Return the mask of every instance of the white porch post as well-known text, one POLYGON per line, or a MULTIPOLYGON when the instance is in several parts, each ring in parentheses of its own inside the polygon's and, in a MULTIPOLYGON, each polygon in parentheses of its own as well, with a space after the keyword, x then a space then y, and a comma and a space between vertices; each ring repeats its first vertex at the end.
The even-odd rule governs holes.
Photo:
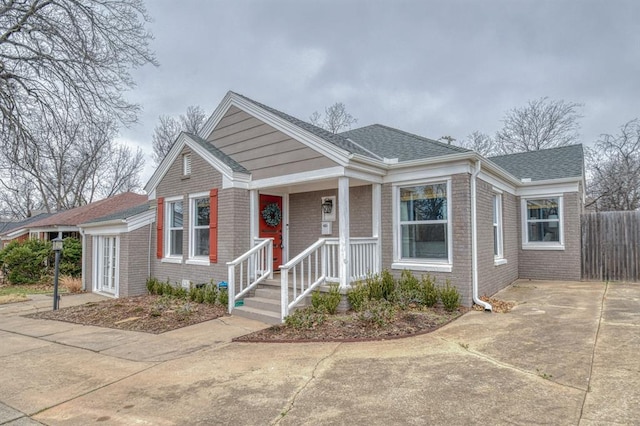
POLYGON ((350 226, 349 203, 349 177, 339 177, 338 182, 338 202, 339 224, 339 278, 340 288, 346 288, 350 283, 350 237, 349 230, 350 226))
POLYGON ((259 236, 258 227, 258 216, 259 202, 258 191, 254 189, 249 191, 250 215, 250 249, 254 244, 254 239, 259 236))
POLYGON ((372 237, 376 238, 377 240, 375 252, 374 271, 370 272, 377 274, 381 272, 382 268, 381 266, 382 262, 382 248, 381 243, 382 226, 381 221, 382 197, 381 195, 382 185, 375 183, 372 186, 372 237))

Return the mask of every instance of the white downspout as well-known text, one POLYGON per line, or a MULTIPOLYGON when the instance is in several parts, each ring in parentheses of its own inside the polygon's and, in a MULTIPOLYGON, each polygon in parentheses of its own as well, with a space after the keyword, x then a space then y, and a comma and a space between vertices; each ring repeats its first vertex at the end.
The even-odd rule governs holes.
POLYGON ((148 246, 148 271, 147 278, 151 278, 151 243, 153 228, 152 224, 156 222, 149 223, 149 227, 148 246))
POLYGON ((492 311, 492 305, 481 300, 478 295, 478 260, 477 249, 478 245, 477 240, 477 199, 476 180, 481 168, 481 160, 477 160, 475 170, 472 175, 471 184, 471 215, 472 243, 472 296, 473 302, 485 308, 485 311, 492 311))
POLYGON ((83 229, 82 228, 78 228, 79 232, 81 236, 81 245, 82 249, 81 258, 81 278, 82 290, 86 292, 86 279, 85 275, 86 269, 85 265, 86 261, 86 250, 85 233, 83 229))

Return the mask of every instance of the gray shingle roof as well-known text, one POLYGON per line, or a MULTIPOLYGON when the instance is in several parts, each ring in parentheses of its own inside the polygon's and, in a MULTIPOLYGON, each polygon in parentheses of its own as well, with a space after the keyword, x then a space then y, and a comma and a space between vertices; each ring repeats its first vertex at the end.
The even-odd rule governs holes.
POLYGON ((149 210, 149 205, 147 201, 145 203, 123 210, 112 213, 95 219, 90 221, 89 223, 95 223, 116 220, 120 219, 125 220, 136 215, 144 212, 149 210))
POLYGON ((339 134, 334 134, 326 130, 301 120, 282 112, 268 106, 255 101, 243 95, 233 92, 235 94, 269 112, 317 136, 350 153, 363 155, 372 158, 377 158, 371 153, 361 147, 339 134))
POLYGON ((250 174, 250 172, 244 167, 227 155, 214 146, 213 144, 198 136, 194 134, 185 132, 188 137, 197 143, 204 148, 221 161, 232 169, 232 171, 241 173, 250 174))
POLYGON ((400 161, 406 161, 416 159, 421 159, 461 153, 470 151, 464 148, 443 143, 379 124, 372 125, 344 132, 339 135, 350 139, 367 149, 372 151, 378 155, 389 159, 396 158, 400 161))
POLYGON ((489 160, 493 162, 505 170, 519 179, 530 179, 534 181, 575 177, 583 177, 583 148, 581 144, 549 149, 511 154, 502 156, 490 157, 489 160))

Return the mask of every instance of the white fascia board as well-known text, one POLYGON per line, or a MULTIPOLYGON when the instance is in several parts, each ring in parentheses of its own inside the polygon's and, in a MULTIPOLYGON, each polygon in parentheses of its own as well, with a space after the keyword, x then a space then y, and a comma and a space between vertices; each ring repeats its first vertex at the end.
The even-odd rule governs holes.
POLYGON ((54 226, 50 226, 38 228, 27 228, 29 232, 78 232, 79 230, 78 226, 60 226, 52 225, 54 226))
POLYGON ((165 156, 160 164, 157 168, 143 189, 151 196, 152 191, 155 195, 155 190, 157 186, 169 169, 176 159, 178 155, 182 150, 185 143, 184 139, 179 138, 173 143, 172 147, 169 152, 165 156))
POLYGON ((477 153, 473 152, 461 152, 463 153, 445 155, 434 157, 413 160, 403 161, 396 163, 388 163, 387 166, 390 170, 425 166, 443 163, 448 163, 465 160, 470 161, 474 161, 481 158, 477 153))
POLYGON ((6 239, 13 239, 21 236, 28 233, 30 229, 26 228, 20 228, 18 229, 10 232, 5 235, 6 239))
POLYGON ((432 165, 428 167, 424 166, 420 167, 414 167, 402 170, 390 170, 388 175, 383 178, 383 183, 390 183, 412 181, 417 181, 451 176, 456 174, 471 173, 471 164, 467 161, 453 163, 432 165))
POLYGON ((258 106, 252 102, 229 91, 207 122, 197 134, 206 140, 232 105, 242 110, 301 143, 343 166, 347 165, 350 153, 315 135, 301 128, 258 106))
POLYGON ((580 188, 580 182, 578 181, 561 182, 561 179, 556 181, 546 181, 546 184, 539 184, 529 185, 522 187, 516 189, 516 195, 524 197, 539 196, 549 196, 558 194, 562 194, 566 192, 579 192, 580 188))
POLYGON ((249 189, 260 189, 272 187, 284 186, 314 181, 339 177, 345 175, 344 167, 336 166, 333 167, 317 170, 308 171, 268 178, 260 179, 249 182, 249 189))
POLYGON ((130 217, 125 219, 116 219, 107 221, 88 223, 81 225, 80 226, 87 235, 110 235, 123 233, 133 231, 143 226, 151 224, 155 221, 155 210, 149 210, 130 217))
POLYGON ((495 188, 499 189, 501 191, 505 192, 516 195, 516 187, 508 182, 504 180, 499 177, 485 171, 485 169, 481 169, 480 173, 478 175, 478 179, 482 180, 490 184, 495 188))
POLYGON ((382 183, 383 179, 383 176, 377 174, 373 174, 357 170, 349 169, 345 169, 344 176, 351 178, 357 179, 373 183, 382 183))

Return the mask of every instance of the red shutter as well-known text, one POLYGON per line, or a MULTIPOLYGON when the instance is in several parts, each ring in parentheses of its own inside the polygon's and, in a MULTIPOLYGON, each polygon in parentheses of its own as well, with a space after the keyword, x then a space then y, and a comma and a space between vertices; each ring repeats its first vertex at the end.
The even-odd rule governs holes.
POLYGON ((210 192, 210 217, 209 232, 210 230, 209 238, 210 242, 209 259, 211 263, 217 263, 218 233, 218 189, 212 189, 210 192))
POLYGON ((156 216, 157 232, 157 258, 161 259, 163 256, 163 234, 164 212, 164 198, 158 198, 157 203, 157 212, 156 216))

